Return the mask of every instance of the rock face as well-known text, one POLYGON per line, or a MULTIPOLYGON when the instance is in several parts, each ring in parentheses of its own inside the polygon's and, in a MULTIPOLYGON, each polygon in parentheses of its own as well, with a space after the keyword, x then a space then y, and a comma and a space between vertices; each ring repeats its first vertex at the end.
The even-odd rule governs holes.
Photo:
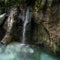
MULTIPOLYGON (((46 7, 46 10, 42 10, 45 9, 43 5, 43 9, 40 9, 38 7, 36 7, 36 11, 35 10, 33 14, 35 18, 34 18, 34 21, 36 23, 34 35, 33 33, 34 37, 33 37, 34 40, 39 43, 38 44, 42 42, 42 45, 50 49, 50 48, 55 51, 57 50, 60 50, 60 8, 59 7, 60 7, 60 5, 59 4, 57 4, 57 1, 56 2, 54 1, 54 3, 52 4, 52 6, 50 5, 46 7), (54 3, 56 3, 54 4, 54 3), (40 36, 42 36, 40 37, 40 36), (34 38, 36 38, 34 39, 34 38), (42 26, 42 27, 41 26, 42 26), (35 39, 36 39, 36 40, 35 39)), ((38 2, 37 2, 38 3, 38 2)), ((47 3, 48 4, 48 3, 47 3)), ((51 3, 50 4, 51 4, 51 3)))

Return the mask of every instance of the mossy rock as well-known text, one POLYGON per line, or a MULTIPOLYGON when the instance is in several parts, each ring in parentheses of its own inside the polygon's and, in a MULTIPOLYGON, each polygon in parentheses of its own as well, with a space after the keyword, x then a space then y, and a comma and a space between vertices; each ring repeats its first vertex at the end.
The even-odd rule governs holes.
POLYGON ((33 33, 33 37, 32 38, 36 44, 40 44, 42 42, 49 40, 49 32, 47 31, 43 25, 44 24, 39 23, 41 24, 35 24, 34 30, 33 33))

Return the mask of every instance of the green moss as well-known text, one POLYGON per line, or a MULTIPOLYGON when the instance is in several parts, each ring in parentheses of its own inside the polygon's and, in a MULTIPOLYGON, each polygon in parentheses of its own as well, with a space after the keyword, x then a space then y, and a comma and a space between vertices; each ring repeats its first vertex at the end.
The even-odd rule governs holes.
POLYGON ((43 9, 45 4, 46 0, 36 0, 35 3, 34 7, 36 11, 36 8, 38 10, 43 9))
POLYGON ((60 47, 56 47, 56 51, 60 52, 60 47))

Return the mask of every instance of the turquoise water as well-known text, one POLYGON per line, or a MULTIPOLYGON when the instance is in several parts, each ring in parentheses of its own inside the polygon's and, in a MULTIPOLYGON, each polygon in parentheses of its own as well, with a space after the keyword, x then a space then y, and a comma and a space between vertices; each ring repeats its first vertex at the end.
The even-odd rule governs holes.
POLYGON ((33 45, 28 45, 16 43, 12 44, 11 44, 7 46, 1 46, 0 49, 0 60, 60 60, 60 58, 55 57, 48 54, 43 51, 41 51, 43 50, 38 47, 33 45))

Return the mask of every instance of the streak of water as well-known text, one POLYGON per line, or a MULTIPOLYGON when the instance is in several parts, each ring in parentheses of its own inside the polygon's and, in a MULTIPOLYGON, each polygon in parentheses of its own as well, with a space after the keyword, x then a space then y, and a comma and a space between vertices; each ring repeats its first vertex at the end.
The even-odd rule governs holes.
POLYGON ((10 32, 11 29, 14 21, 12 20, 14 20, 13 15, 14 11, 12 9, 8 18, 8 31, 10 32))
POLYGON ((24 33, 26 33, 26 29, 27 25, 28 24, 30 19, 31 19, 31 15, 29 9, 30 8, 27 8, 26 15, 25 19, 24 20, 23 28, 23 32, 22 43, 25 43, 26 38, 26 34, 24 33))

